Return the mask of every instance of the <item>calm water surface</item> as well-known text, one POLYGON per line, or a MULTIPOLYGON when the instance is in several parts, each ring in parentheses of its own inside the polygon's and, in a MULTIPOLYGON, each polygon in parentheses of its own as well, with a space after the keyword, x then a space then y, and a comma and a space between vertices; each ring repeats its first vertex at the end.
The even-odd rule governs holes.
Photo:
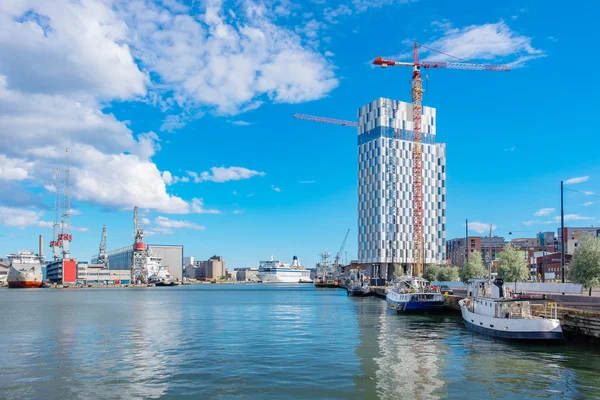
POLYGON ((267 399, 297 398, 362 399, 468 399, 472 398, 515 399, 533 398, 556 399, 600 399, 600 352, 592 348, 572 345, 525 345, 492 340, 467 332, 458 316, 412 317, 387 313, 384 301, 375 298, 349 299, 342 289, 316 289, 310 285, 239 284, 235 285, 197 285, 172 288, 27 290, 0 289, 0 398, 15 399, 166 398, 224 398, 267 399))

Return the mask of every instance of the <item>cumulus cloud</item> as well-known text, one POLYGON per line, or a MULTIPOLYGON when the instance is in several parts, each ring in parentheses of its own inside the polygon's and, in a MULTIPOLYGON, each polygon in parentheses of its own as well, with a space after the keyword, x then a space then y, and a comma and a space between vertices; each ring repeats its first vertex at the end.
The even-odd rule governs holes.
POLYGON ((48 221, 42 221, 41 219, 45 212, 35 209, 0 206, 0 225, 20 228, 31 227, 41 227, 48 228, 52 227, 53 223, 48 221))
MULTIPOLYGON (((469 230, 475 231, 476 232, 481 233, 489 231, 490 227, 490 224, 486 223, 478 222, 474 221, 476 222, 469 222, 468 225, 469 230)), ((496 225, 492 225, 492 230, 496 229, 496 225)))
POLYGON ((255 176, 265 176, 264 172, 252 170, 242 167, 234 167, 212 167, 209 171, 205 171, 199 174, 192 171, 187 171, 188 175, 192 178, 195 183, 210 181, 220 183, 230 181, 234 181, 252 178, 255 176))
MULTIPOLYGON (((534 48, 531 43, 533 38, 515 33, 504 21, 479 25, 473 25, 462 28, 455 28, 449 21, 434 21, 432 25, 442 31, 443 36, 428 43, 427 46, 436 50, 459 58, 473 61, 477 60, 487 62, 505 63, 512 68, 522 67, 526 61, 546 56, 544 51, 534 48)), ((457 61, 453 58, 436 52, 430 51, 426 48, 421 48, 420 51, 424 58, 439 61, 457 61)))
POLYGON ((23 159, 11 159, 1 154, 0 155, 0 180, 4 180, 9 181, 13 180, 16 181, 20 181, 29 178, 29 172, 32 168, 34 164, 33 162, 28 162, 23 159))
POLYGON ((555 210, 555 208, 542 208, 534 213, 533 215, 536 216, 543 216, 548 215, 554 212, 555 210))
POLYGON ((589 176, 579 176, 581 177, 576 177, 568 179, 565 182, 564 180, 564 184, 576 184, 584 182, 588 180, 589 178, 589 176))
POLYGON ((277 192, 281 192, 282 190, 281 188, 277 187, 276 187, 272 185, 271 187, 272 189, 273 190, 277 192))
POLYGON ((192 222, 180 220, 173 220, 163 216, 159 216, 155 218, 155 223, 158 227, 165 228, 173 228, 178 229, 185 228, 197 230, 201 230, 205 229, 204 227, 196 224, 192 222))
POLYGON ((194 198, 192 201, 191 206, 191 211, 192 213, 205 214, 220 214, 220 211, 216 209, 205 209, 203 199, 194 198))
POLYGON ((116 1, 119 15, 125 20, 131 32, 128 42, 134 54, 146 68, 157 76, 161 86, 168 89, 161 91, 173 93, 172 99, 178 106, 185 109, 204 108, 211 109, 220 114, 231 115, 261 106, 264 97, 276 102, 297 103, 321 98, 338 86, 338 81, 328 60, 319 53, 304 46, 299 34, 276 24, 271 17, 272 12, 264 4, 249 0, 242 3, 237 13, 225 13, 220 1, 208 1, 204 15, 194 17, 185 12, 175 12, 148 0, 116 1))

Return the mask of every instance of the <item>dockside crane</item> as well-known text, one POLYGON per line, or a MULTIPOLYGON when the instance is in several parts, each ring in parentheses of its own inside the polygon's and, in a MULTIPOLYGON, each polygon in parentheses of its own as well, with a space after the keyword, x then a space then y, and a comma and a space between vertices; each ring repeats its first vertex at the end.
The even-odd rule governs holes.
MULTIPOLYGON (((411 98, 412 96, 414 143, 412 147, 413 175, 413 275, 421 277, 423 273, 423 268, 425 259, 424 254, 425 250, 423 232, 423 210, 422 161, 422 135, 421 128, 422 106, 422 96, 423 92, 422 85, 421 68, 429 69, 431 68, 491 71, 510 71, 509 67, 501 65, 483 64, 472 63, 414 42, 413 49, 413 62, 402 62, 385 60, 381 57, 376 58, 372 63, 382 67, 401 66, 413 68, 411 98), (418 53, 419 46, 432 51, 464 62, 450 62, 420 61, 418 53)), ((294 114, 294 118, 318 122, 345 126, 358 127, 357 123, 350 121, 300 114, 294 114)), ((386 199, 389 203, 390 194, 386 193, 386 199)))
POLYGON ((99 248, 98 263, 103 265, 105 269, 109 269, 109 261, 107 255, 107 226, 103 224, 103 228, 101 236, 100 244, 99 248))
POLYGON ((148 272, 146 263, 148 254, 147 247, 143 241, 144 233, 139 216, 138 207, 136 206, 133 211, 134 233, 134 239, 132 260, 131 279, 132 283, 140 283, 144 284, 148 282, 148 272))
POLYGON ((347 240, 350 230, 351 229, 348 229, 345 236, 341 246, 339 250, 336 254, 335 259, 335 264, 336 268, 339 267, 340 267, 340 260, 346 245, 347 240))

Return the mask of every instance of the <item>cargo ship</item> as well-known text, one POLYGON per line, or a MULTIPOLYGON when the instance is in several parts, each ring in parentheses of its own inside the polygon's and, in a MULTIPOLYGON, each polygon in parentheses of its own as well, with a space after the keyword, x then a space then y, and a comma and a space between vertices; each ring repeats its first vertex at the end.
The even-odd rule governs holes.
POLYGON ((24 250, 14 254, 8 254, 7 256, 10 262, 9 272, 8 270, 7 280, 9 288, 38 288, 42 286, 43 280, 42 264, 44 260, 40 256, 29 251, 24 250))

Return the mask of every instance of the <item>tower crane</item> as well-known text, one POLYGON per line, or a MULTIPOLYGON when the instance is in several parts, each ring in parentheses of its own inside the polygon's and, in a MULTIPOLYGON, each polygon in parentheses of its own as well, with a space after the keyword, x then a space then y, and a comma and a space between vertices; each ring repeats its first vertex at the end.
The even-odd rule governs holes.
POLYGON ((101 236, 100 244, 99 248, 98 263, 104 265, 104 269, 109 269, 109 261, 107 255, 107 226, 103 224, 103 228, 101 236))
MULTIPOLYGON (((454 62, 442 62, 420 61, 418 53, 419 44, 414 42, 413 51, 413 62, 400 62, 382 59, 382 57, 377 57, 372 63, 383 68, 390 66, 401 66, 413 68, 411 96, 412 96, 414 143, 412 147, 413 173, 413 240, 414 244, 413 251, 413 274, 421 278, 423 272, 424 260, 423 213, 422 160, 422 136, 421 127, 422 105, 422 87, 421 68, 442 68, 468 70, 503 71, 509 71, 508 66, 484 64, 478 64, 467 62, 460 63, 454 62)), ((449 56, 428 47, 420 45, 428 50, 449 56)))
POLYGON ((144 233, 139 217, 138 208, 136 205, 133 212, 134 234, 134 239, 132 259, 131 280, 132 283, 148 283, 148 272, 146 263, 148 255, 147 246, 143 241, 144 233))
POLYGON ((345 248, 350 229, 348 229, 345 236, 341 246, 339 250, 336 254, 335 259, 335 266, 338 267, 340 266, 340 262, 341 256, 345 248))
POLYGON ((63 244, 58 240, 59 230, 61 225, 59 221, 60 199, 61 188, 60 187, 60 168, 56 168, 55 181, 55 194, 54 211, 53 234, 52 239, 49 244, 53 252, 53 260, 58 261, 60 257, 60 248, 63 244))
MULTIPOLYGON (((413 274, 422 277, 424 261, 423 212, 422 159, 422 136, 421 127, 422 105, 422 87, 421 68, 429 69, 431 68, 490 71, 510 71, 509 67, 501 65, 477 64, 438 51, 421 44, 413 43, 413 62, 402 62, 385 60, 381 57, 376 58, 372 63, 382 67, 401 66, 413 68, 411 97, 412 97, 414 139, 412 148, 413 170, 413 264, 413 274), (418 55, 418 46, 464 62, 450 62, 420 61, 418 55)), ((357 127, 358 124, 350 121, 300 114, 295 114, 294 118, 338 125, 357 127)))
POLYGON ((70 179, 70 149, 66 147, 66 155, 65 164, 66 164, 63 190, 62 213, 61 232, 58 236, 58 241, 62 247, 63 259, 65 260, 70 258, 70 243, 72 240, 72 236, 70 233, 70 198, 71 194, 70 179))

